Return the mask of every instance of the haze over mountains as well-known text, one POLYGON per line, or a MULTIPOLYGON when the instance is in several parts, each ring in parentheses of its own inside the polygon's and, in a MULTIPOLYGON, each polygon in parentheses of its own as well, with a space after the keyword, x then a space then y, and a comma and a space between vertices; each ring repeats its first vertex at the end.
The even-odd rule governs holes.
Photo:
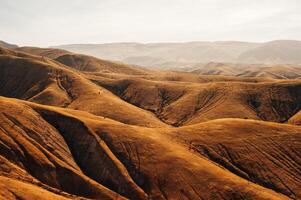
POLYGON ((198 42, 176 43, 151 43, 147 44, 137 43, 122 43, 100 44, 76 44, 56 46, 55 48, 65 49, 74 52, 92 55, 100 58, 119 61, 129 64, 151 67, 159 69, 181 69, 194 66, 197 64, 206 64, 210 62, 249 64, 264 64, 268 65, 283 64, 301 64, 301 41, 289 40, 279 40, 263 43, 237 42, 235 41, 213 42, 198 42))
POLYGON ((8 43, 1 40, 0 41, 0 46, 3 47, 11 49, 17 48, 19 46, 12 44, 8 43))

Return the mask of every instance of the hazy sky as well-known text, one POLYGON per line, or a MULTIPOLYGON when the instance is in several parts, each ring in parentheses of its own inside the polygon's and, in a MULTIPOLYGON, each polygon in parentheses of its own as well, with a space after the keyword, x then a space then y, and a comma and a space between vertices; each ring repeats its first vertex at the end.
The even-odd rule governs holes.
POLYGON ((50 0, 0 0, 0 40, 23 45, 44 46, 73 43, 97 43, 134 41, 139 42, 204 41, 229 40, 256 41, 266 41, 278 39, 292 39, 301 40, 301 0, 50 0))

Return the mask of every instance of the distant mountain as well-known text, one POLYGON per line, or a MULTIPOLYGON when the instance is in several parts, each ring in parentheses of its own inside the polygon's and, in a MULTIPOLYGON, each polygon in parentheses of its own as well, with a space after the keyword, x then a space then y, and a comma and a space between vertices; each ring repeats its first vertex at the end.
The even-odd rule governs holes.
POLYGON ((189 70, 189 69, 185 70, 193 73, 205 75, 222 75, 227 76, 248 77, 262 77, 266 78, 285 79, 299 79, 301 76, 301 67, 297 65, 285 64, 270 65, 256 64, 243 64, 223 63, 219 63, 212 62, 205 64, 194 65, 194 69, 189 70))
POLYGON ((232 63, 257 64, 301 64, 301 41, 285 40, 278 40, 265 43, 257 43, 230 41, 220 42, 199 42, 177 43, 150 43, 146 44, 136 43, 120 43, 98 44, 76 44, 57 46, 55 47, 79 53, 87 54, 106 59, 120 61, 129 64, 133 64, 164 69, 166 68, 170 69, 170 63, 173 63, 178 68, 182 68, 184 62, 185 67, 190 67, 197 63, 221 62, 232 63))
POLYGON ((297 41, 284 40, 280 41, 275 41, 263 44, 258 47, 249 50, 243 53, 239 56, 237 60, 241 62, 248 63, 255 63, 276 64, 300 64, 301 62, 301 41, 297 41))
POLYGON ((18 46, 14 44, 10 44, 1 40, 0 41, 0 46, 3 47, 11 49, 14 49, 18 47, 18 46))

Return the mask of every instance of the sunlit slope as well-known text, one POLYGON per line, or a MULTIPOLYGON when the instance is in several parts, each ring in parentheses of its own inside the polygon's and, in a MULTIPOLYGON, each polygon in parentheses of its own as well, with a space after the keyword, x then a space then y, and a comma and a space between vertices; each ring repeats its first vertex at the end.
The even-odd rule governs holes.
POLYGON ((7 177, 16 178, 20 176, 27 183, 29 177, 46 185, 45 188, 56 188, 71 194, 87 197, 91 195, 102 195, 106 198, 112 198, 117 193, 132 199, 182 199, 231 199, 235 198, 258 199, 288 199, 288 196, 295 198, 300 197, 299 173, 300 163, 298 159, 300 150, 300 127, 248 120, 235 120, 229 119, 213 121, 196 125, 179 128, 163 128, 157 129, 126 125, 109 119, 105 119, 83 112, 23 102, 11 99, 1 98, 1 134, 2 148, 1 155, 7 164, 16 166, 7 173, 1 168, 2 173, 7 177), (229 155, 223 155, 223 149, 217 151, 221 156, 215 155, 212 149, 202 151, 202 145, 206 145, 212 148, 219 148, 219 143, 224 144, 226 148, 231 148, 229 155), (296 142, 294 143, 283 142, 278 144, 282 137, 296 142), (289 152, 288 157, 272 156, 284 153, 283 149, 289 152), (76 189, 76 185, 82 183, 88 188, 76 189), (248 160, 243 153, 247 150, 251 156, 248 160), (255 140, 259 144, 258 148, 251 146, 255 140), (276 169, 277 163, 287 166, 276 169), (215 158, 224 157, 224 163, 215 158), (73 179, 72 187, 67 183, 73 179), (272 159, 262 159, 267 157, 272 159), (243 162, 240 167, 239 162, 243 162))
POLYGON ((285 122, 300 110, 301 106, 301 81, 282 81, 251 83, 242 79, 238 79, 238 81, 223 81, 200 83, 196 83, 169 81, 151 81, 143 79, 131 78, 110 80, 106 79, 99 79, 95 78, 94 82, 106 88, 126 101, 143 109, 152 111, 159 118, 166 123, 178 126, 197 123, 214 119, 225 118, 231 118, 254 119, 279 122, 285 122))

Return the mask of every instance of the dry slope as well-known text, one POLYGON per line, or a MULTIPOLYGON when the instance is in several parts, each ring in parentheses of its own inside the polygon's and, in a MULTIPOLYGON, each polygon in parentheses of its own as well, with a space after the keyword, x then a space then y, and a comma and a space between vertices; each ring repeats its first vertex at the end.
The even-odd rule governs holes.
POLYGON ((185 199, 190 200, 205 199, 221 199, 225 200, 238 199, 301 199, 301 134, 301 127, 297 125, 300 118, 300 80, 281 81, 263 78, 238 78, 218 76, 201 76, 184 73, 166 73, 156 72, 136 75, 121 73, 83 72, 52 59, 11 50, 0 48, 0 95, 6 97, 0 97, 0 199, 146 199, 185 199))
MULTIPOLYGON (((1 98, 1 156, 2 160, 1 177, 13 179, 21 179, 29 188, 42 187, 50 193, 55 193, 68 199, 73 195, 91 198, 108 199, 116 198, 118 193, 125 197, 133 199, 242 199, 279 199, 300 198, 300 142, 301 127, 249 120, 220 120, 179 128, 169 128, 159 129, 131 126, 107 119, 101 118, 84 112, 40 105, 12 99, 1 98)), ((25 195, 36 195, 32 190, 28 190, 25 195)), ((16 195, 24 195, 17 190, 16 195)), ((8 186, 1 185, 6 191, 8 186)))

